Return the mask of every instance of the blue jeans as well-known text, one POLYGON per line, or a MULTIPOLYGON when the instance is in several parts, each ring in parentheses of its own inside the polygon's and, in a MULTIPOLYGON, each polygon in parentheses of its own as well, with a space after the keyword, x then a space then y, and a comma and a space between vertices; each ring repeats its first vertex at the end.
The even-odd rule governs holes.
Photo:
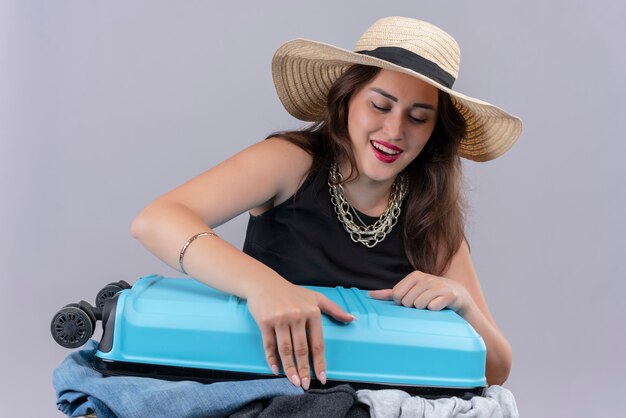
POLYGON ((272 379, 204 384, 188 381, 173 382, 149 378, 127 377, 104 377, 91 367, 93 357, 98 345, 93 340, 88 342, 82 350, 71 353, 53 373, 53 384, 56 391, 58 409, 70 417, 76 417, 95 412, 99 418, 120 417, 221 417, 229 415, 253 400, 270 398, 281 395, 298 395, 303 393, 302 389, 294 387, 287 379, 272 379))

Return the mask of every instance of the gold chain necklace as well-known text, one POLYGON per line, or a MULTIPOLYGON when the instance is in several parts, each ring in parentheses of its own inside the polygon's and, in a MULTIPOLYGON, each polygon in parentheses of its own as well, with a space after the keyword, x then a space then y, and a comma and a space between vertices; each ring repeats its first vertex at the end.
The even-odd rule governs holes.
POLYGON ((339 220, 354 242, 358 242, 370 248, 373 247, 384 239, 396 223, 401 212, 401 204, 407 193, 408 187, 408 180, 405 174, 398 175, 392 185, 388 204, 385 212, 378 218, 374 224, 367 226, 365 225, 361 226, 356 224, 352 215, 352 211, 358 216, 355 210, 346 199, 341 181, 342 177, 338 169, 337 164, 333 164, 330 169, 328 184, 332 203, 339 220))

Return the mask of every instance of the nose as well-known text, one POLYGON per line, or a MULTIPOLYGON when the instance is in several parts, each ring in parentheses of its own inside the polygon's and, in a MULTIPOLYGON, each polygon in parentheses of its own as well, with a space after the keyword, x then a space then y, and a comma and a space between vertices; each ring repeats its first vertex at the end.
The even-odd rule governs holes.
POLYGON ((387 114, 384 125, 384 129, 387 135, 389 135, 389 139, 398 140, 402 139, 404 134, 405 125, 405 121, 402 112, 391 112, 387 114))

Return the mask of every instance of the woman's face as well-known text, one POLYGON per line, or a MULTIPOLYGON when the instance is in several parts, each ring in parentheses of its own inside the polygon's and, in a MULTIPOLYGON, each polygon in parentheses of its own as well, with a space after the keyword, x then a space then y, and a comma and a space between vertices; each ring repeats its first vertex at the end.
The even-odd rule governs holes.
POLYGON ((348 107, 348 129, 359 173, 373 181, 390 181, 408 165, 423 149, 435 127, 437 117, 438 89, 414 77, 394 71, 382 69, 373 79, 352 95, 348 107))

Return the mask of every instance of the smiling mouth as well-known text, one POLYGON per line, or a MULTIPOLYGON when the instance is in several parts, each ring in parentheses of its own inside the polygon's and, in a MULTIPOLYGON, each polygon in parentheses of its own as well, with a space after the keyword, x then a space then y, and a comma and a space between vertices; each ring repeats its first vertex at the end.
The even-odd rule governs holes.
POLYGON ((393 156, 398 154, 402 151, 398 150, 393 150, 377 142, 373 141, 371 141, 372 146, 382 153, 386 155, 393 156))
POLYGON ((402 152, 403 152, 403 150, 397 147, 390 144, 386 145, 383 144, 375 140, 370 140, 370 142, 374 148, 375 148, 382 153, 386 155, 391 156, 397 155, 402 152))
POLYGON ((391 163, 395 161, 403 151, 395 146, 387 146, 382 144, 375 140, 371 140, 370 143, 376 157, 383 162, 387 163, 391 163))

